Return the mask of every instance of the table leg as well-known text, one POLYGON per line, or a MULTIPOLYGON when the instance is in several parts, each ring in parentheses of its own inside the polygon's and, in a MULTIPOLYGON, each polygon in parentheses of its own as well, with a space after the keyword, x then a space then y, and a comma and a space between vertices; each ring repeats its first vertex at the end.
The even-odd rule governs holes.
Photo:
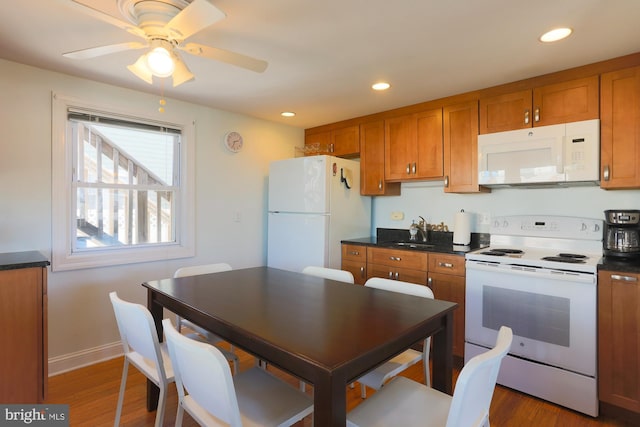
POLYGON ((433 343, 432 352, 432 387, 436 389, 451 395, 452 391, 453 357, 452 351, 453 345, 453 312, 449 312, 443 319, 443 327, 432 336, 433 343))
POLYGON ((344 427, 346 424, 346 391, 347 385, 346 378, 339 380, 334 376, 328 376, 328 378, 323 378, 314 384, 314 426, 323 426, 344 427))
MULTIPOLYGON (((162 318, 163 316, 163 307, 155 302, 153 291, 148 290, 148 297, 147 306, 153 317, 160 342, 162 342, 163 338, 162 318)), ((147 379, 147 410, 150 412, 157 409, 159 396, 159 388, 151 381, 147 379)))

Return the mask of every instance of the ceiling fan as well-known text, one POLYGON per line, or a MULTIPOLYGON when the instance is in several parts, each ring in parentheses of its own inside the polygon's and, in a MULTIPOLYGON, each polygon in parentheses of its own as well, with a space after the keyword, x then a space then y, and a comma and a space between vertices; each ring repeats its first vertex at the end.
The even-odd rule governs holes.
POLYGON ((226 17, 224 13, 206 0, 117 0, 119 11, 128 22, 116 18, 111 15, 74 0, 69 3, 84 13, 120 28, 146 40, 142 42, 127 42, 96 47, 64 53, 63 56, 75 59, 86 59, 128 50, 147 49, 146 53, 142 54, 135 63, 126 67, 135 75, 152 85, 153 76, 162 77, 172 76, 174 87, 194 79, 194 76, 183 61, 178 51, 183 51, 190 54, 220 61, 257 72, 263 72, 267 67, 267 62, 234 52, 222 49, 184 41, 196 33, 226 17))

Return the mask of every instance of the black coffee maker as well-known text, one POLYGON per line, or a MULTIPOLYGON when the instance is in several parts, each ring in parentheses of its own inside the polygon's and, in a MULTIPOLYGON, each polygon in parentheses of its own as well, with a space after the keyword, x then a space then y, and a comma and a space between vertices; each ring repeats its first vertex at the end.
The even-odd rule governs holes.
POLYGON ((628 258, 633 258, 640 257, 640 210, 605 210, 605 226, 603 240, 603 254, 606 256, 628 258))

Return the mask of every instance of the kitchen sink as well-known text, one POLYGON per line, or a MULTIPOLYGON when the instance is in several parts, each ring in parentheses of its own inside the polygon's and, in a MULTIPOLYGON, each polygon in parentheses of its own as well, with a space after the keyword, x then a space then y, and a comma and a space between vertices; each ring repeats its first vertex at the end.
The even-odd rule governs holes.
POLYGON ((431 249, 436 245, 423 243, 406 242, 396 242, 392 245, 404 248, 417 249, 431 249))

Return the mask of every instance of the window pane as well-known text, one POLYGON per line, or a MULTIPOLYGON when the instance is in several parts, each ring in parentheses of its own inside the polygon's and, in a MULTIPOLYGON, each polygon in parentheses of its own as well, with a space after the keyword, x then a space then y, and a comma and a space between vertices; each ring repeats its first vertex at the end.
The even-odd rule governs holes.
POLYGON ((110 189, 84 188, 80 187, 77 191, 77 205, 76 248, 80 250, 100 247, 131 246, 155 243, 167 243, 176 242, 173 222, 173 191, 146 191, 110 189))

